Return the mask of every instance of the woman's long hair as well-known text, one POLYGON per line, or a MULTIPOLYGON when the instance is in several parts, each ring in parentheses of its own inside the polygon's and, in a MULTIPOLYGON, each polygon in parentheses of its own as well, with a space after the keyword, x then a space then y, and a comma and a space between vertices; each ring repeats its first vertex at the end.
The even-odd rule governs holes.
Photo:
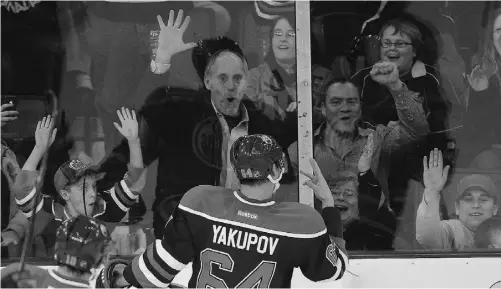
POLYGON ((291 74, 287 73, 284 68, 279 65, 274 54, 272 44, 272 40, 277 22, 283 19, 287 20, 291 27, 295 30, 296 25, 295 24, 295 15, 291 13, 289 14, 284 14, 274 20, 270 34, 270 52, 266 55, 265 60, 272 72, 278 84, 278 87, 272 89, 279 90, 285 90, 285 87, 290 87, 296 81, 296 77, 295 73, 291 74))
POLYGON ((474 57, 473 61, 472 66, 480 65, 480 69, 487 78, 488 79, 495 74, 500 75, 499 67, 498 67, 501 63, 501 56, 496 50, 494 46, 493 37, 493 31, 494 23, 497 17, 501 15, 501 6, 499 2, 487 2, 485 7, 482 24, 483 28, 482 38, 480 40, 478 53, 474 57))

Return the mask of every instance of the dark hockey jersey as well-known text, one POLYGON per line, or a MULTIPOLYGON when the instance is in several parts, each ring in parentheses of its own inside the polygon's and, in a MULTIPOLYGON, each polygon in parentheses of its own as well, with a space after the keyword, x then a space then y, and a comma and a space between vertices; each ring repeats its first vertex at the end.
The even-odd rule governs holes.
POLYGON ((124 277, 133 287, 167 287, 176 274, 192 261, 193 273, 189 283, 190 288, 204 288, 208 286, 215 288, 243 287, 276 288, 290 287, 294 268, 299 267, 306 278, 315 281, 330 279, 336 280, 342 277, 348 263, 348 259, 342 234, 342 226, 339 213, 335 208, 327 208, 322 211, 322 216, 311 207, 298 203, 276 203, 271 200, 259 202, 247 198, 239 192, 219 187, 207 186, 198 186, 187 192, 165 226, 163 240, 157 240, 141 255, 136 257, 124 271, 124 277))
MULTIPOLYGON (((39 288, 90 288, 90 285, 88 281, 84 281, 74 278, 70 278, 59 274, 56 270, 52 269, 47 270, 36 266, 25 264, 25 269, 29 274, 29 278, 18 283, 20 288, 24 287, 39 288)), ((19 270, 19 263, 14 263, 2 269, 2 279, 7 275, 19 270)))

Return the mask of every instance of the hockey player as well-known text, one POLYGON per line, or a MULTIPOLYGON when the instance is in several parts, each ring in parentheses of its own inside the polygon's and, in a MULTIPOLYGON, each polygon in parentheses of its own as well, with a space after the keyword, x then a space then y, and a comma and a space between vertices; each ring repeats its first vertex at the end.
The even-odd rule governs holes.
POLYGON ((133 259, 132 263, 123 269, 122 276, 114 283, 127 284, 136 287, 167 287, 178 272, 192 261, 193 273, 188 286, 202 288, 252 288, 256 285, 260 288, 277 288, 290 287, 294 267, 299 267, 305 276, 313 281, 331 279, 336 280, 341 278, 345 272, 348 260, 342 235, 342 226, 339 212, 335 209, 333 197, 316 163, 312 160, 314 174, 308 182, 324 205, 321 216, 314 208, 300 203, 276 203, 273 198, 285 169, 285 156, 275 140, 265 135, 251 135, 238 138, 230 150, 231 162, 241 183, 241 189, 236 191, 214 186, 197 186, 186 193, 165 227, 163 239, 157 240, 147 248, 146 252, 133 259))
MULTIPOLYGON (((54 177, 54 187, 66 203, 64 206, 54 201, 51 196, 43 195, 39 203, 35 205, 35 183, 38 175, 37 168, 39 162, 48 149, 54 139, 56 129, 53 130, 53 119, 49 116, 45 117, 38 123, 35 133, 36 144, 33 150, 16 179, 15 190, 16 203, 27 218, 31 218, 36 211, 37 217, 37 225, 33 236, 39 235, 44 230, 49 230, 53 228, 54 232, 44 232, 53 236, 58 225, 46 226, 55 219, 57 224, 71 217, 79 215, 92 216, 107 222, 120 222, 130 208, 137 200, 144 181, 144 173, 143 162, 138 134, 138 125, 134 111, 123 108, 117 113, 122 125, 114 124, 128 141, 130 150, 130 163, 125 177, 110 188, 96 188, 97 172, 87 164, 79 160, 70 160, 59 167, 54 177), (99 194, 95 191, 99 190, 99 194)), ((49 240, 48 248, 52 248, 53 244, 49 240)))
POLYGON ((2 280, 1 288, 21 288, 25 287, 36 288, 88 288, 91 286, 89 282, 96 277, 98 268, 107 261, 107 254, 111 238, 105 225, 94 219, 80 215, 74 218, 68 219, 59 226, 56 237, 55 253, 54 257, 57 263, 57 268, 47 270, 31 265, 26 265, 25 271, 19 273, 19 263, 12 264, 1 270, 2 280))

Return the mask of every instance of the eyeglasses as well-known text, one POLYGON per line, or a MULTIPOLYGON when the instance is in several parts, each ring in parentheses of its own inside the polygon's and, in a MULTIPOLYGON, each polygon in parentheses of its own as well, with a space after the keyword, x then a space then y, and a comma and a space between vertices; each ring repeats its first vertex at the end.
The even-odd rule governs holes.
MULTIPOLYGON (((283 36, 283 34, 284 34, 282 30, 275 30, 274 33, 275 36, 283 36)), ((288 36, 291 37, 295 37, 296 35, 295 31, 291 30, 287 32, 288 36)))
POLYGON ((395 45, 396 48, 405 48, 413 44, 408 42, 402 41, 390 42, 392 41, 385 40, 380 42, 382 48, 388 48, 392 46, 393 45, 395 45))

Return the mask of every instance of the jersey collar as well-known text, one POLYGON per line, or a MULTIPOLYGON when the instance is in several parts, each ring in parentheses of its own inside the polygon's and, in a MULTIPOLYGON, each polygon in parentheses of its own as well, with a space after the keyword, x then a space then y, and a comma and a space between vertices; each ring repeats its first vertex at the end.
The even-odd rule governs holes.
POLYGON ((262 207, 274 205, 276 203, 271 198, 269 199, 261 200, 257 200, 249 198, 243 194, 242 194, 240 190, 236 190, 238 191, 234 191, 234 196, 240 201, 246 204, 256 206, 260 206, 262 207))

